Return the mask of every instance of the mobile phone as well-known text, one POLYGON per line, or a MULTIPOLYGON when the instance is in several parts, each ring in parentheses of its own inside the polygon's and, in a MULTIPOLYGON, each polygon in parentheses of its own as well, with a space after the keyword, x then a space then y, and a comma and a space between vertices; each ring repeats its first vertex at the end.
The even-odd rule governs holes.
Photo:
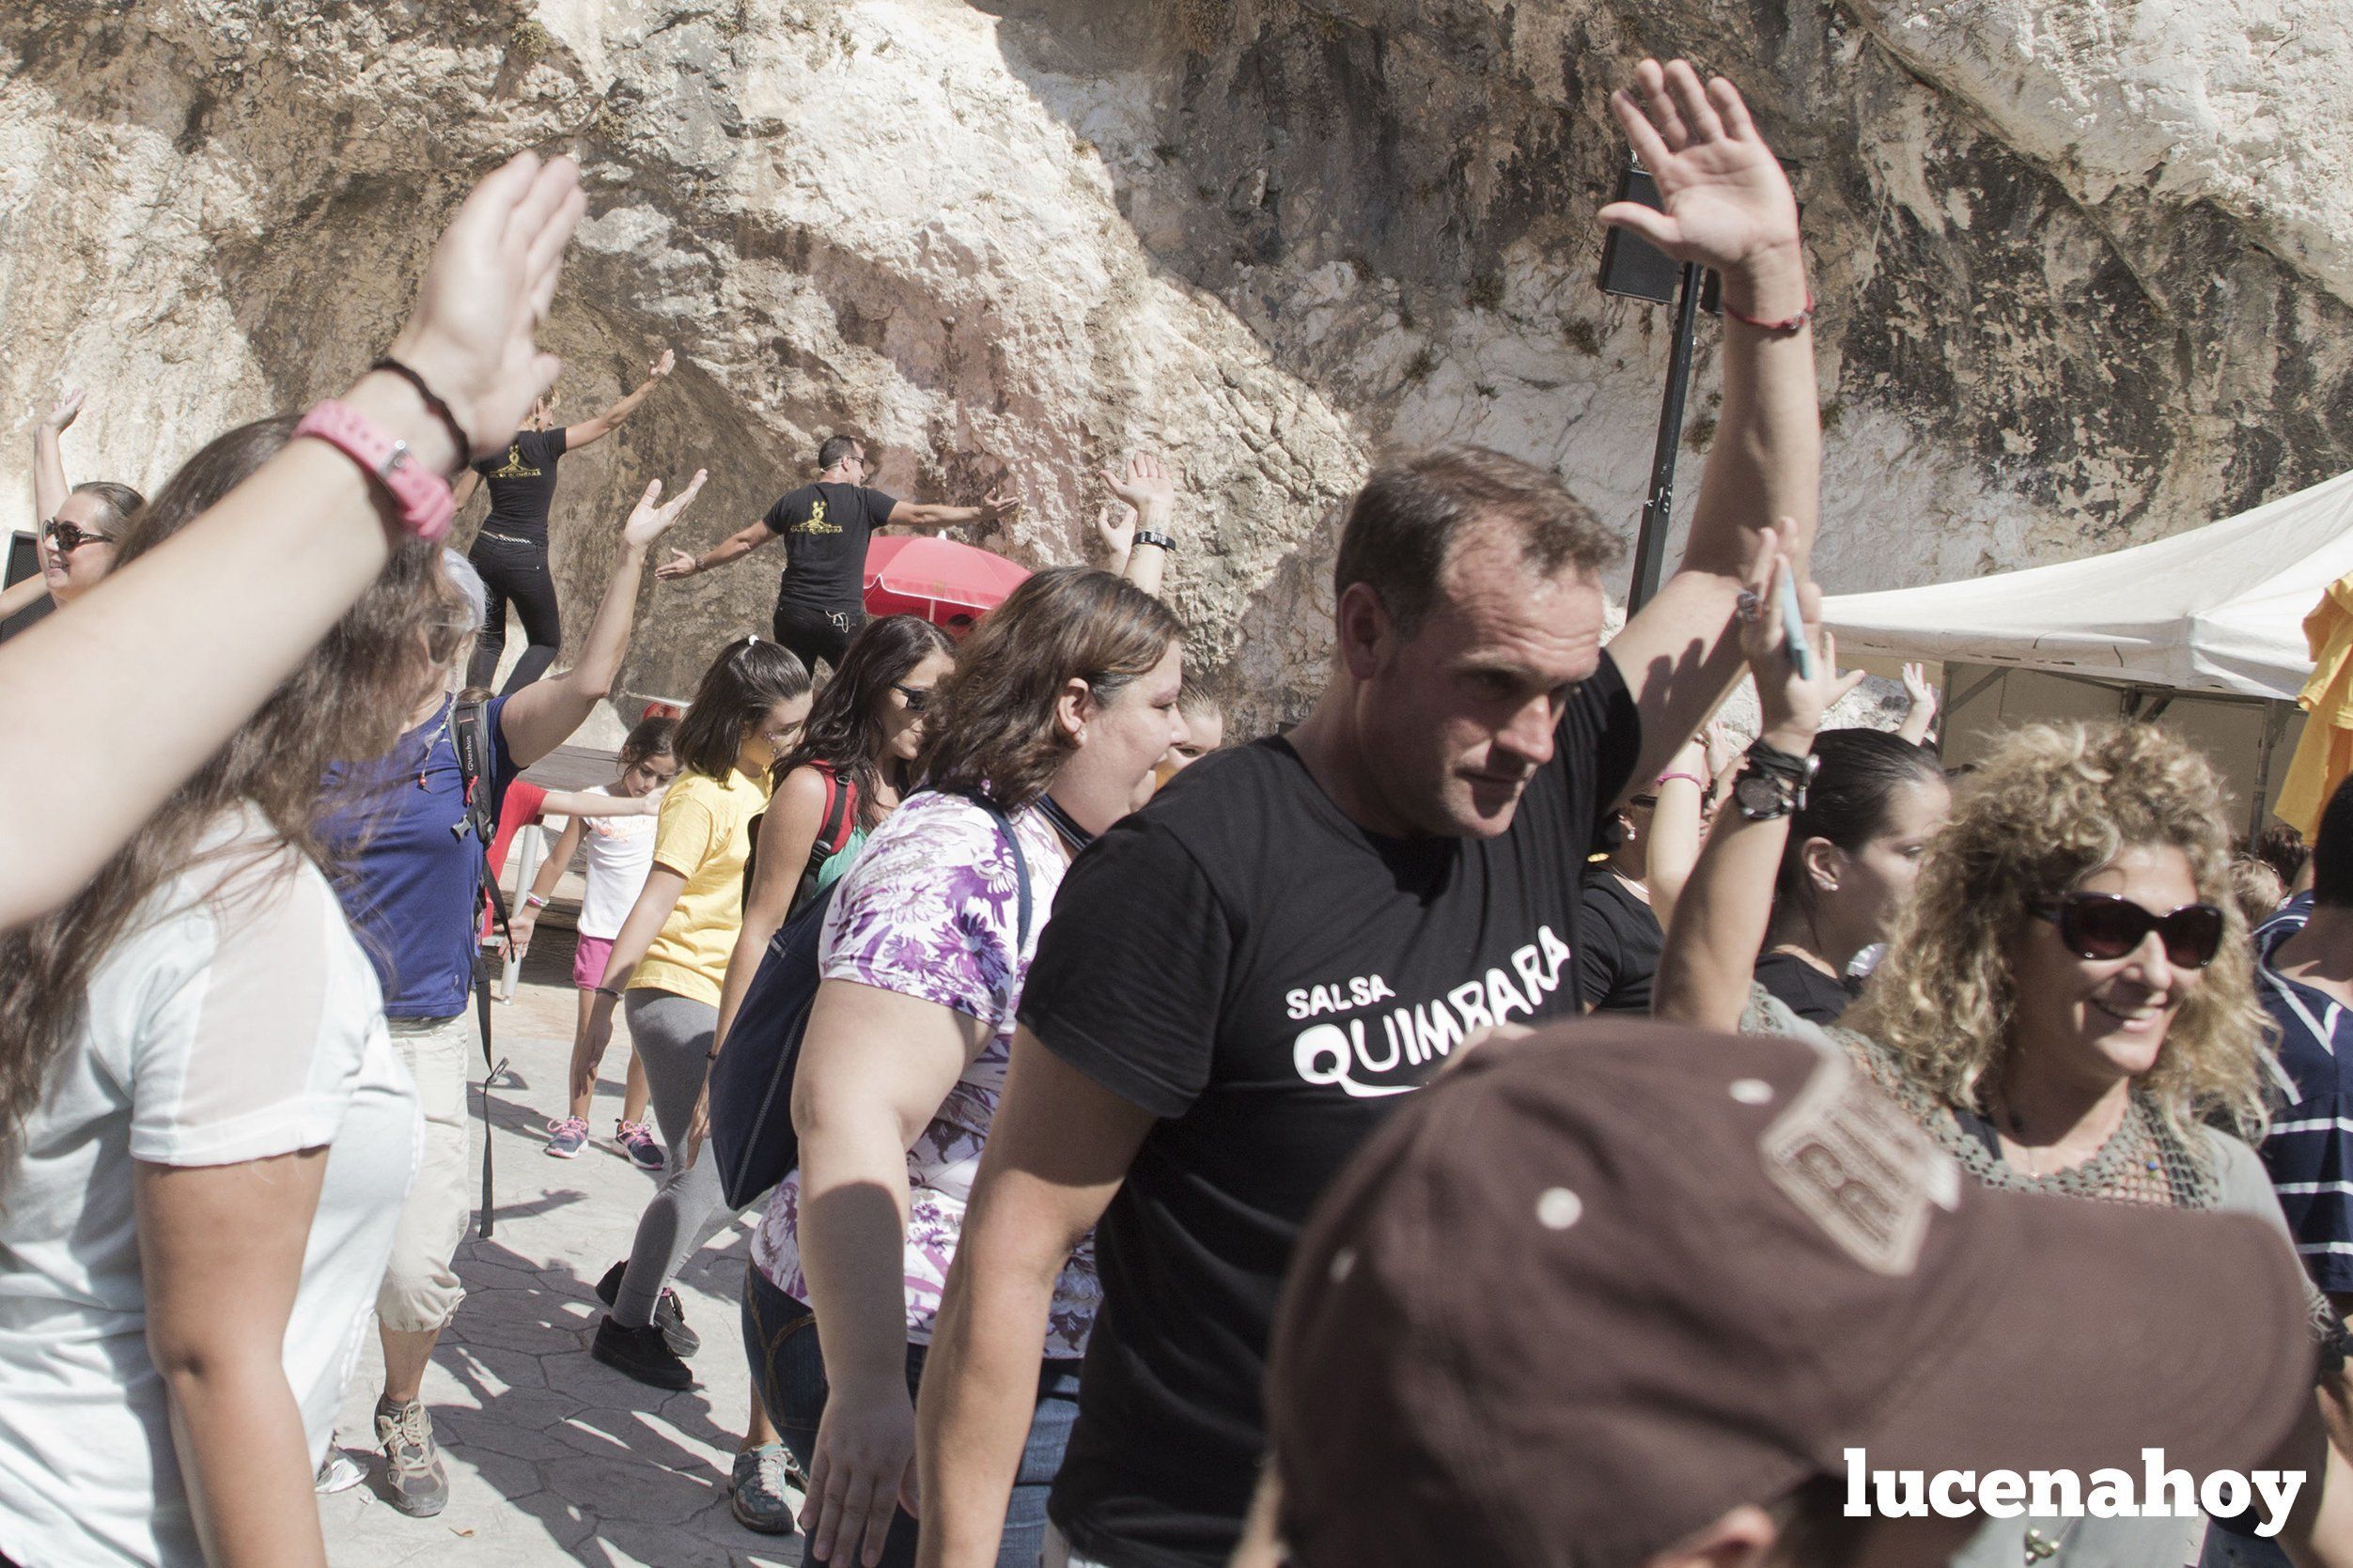
POLYGON ((1795 584, 1794 572, 1785 566, 1779 576, 1777 601, 1783 619, 1788 655, 1797 673, 1801 679, 1812 680, 1815 674, 1813 656, 1806 638, 1800 598, 1795 584))

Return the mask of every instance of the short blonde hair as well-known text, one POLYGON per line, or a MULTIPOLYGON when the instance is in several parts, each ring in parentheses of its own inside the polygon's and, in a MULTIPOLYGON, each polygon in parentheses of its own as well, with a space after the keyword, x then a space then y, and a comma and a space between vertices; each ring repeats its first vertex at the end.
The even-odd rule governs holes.
POLYGON ((2261 1139, 2269 1116, 2264 1065, 2268 1024, 2256 997, 2249 929, 2233 896, 2232 850, 2224 830, 2224 793, 2205 757, 2148 724, 2031 725, 2007 737, 1969 780, 1952 818, 1928 847, 1918 887, 1859 1003, 1845 1021, 1897 1053, 1923 1085, 1955 1106, 1977 1106, 1977 1085, 2004 1049, 2016 1012, 2011 952, 2039 906, 2063 895, 2130 846, 2170 846, 2184 852, 2201 899, 2222 908, 2226 929, 2221 951, 2182 1001, 2156 1064, 2140 1084, 2182 1131, 2219 1116, 2251 1141, 2261 1139))

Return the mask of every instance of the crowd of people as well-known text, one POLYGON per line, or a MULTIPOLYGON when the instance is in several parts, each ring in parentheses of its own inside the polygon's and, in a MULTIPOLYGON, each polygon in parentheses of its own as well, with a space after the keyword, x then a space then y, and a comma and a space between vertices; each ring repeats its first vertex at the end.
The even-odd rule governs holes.
POLYGON ((671 1282, 691 1256, 753 1216, 739 1329, 753 1389, 729 1493, 747 1529, 805 1536, 803 1561, 880 1568, 1324 1568, 1365 1564, 2353 1564, 2350 1185, 2337 1047, 2353 1041, 2353 787, 2330 803, 2315 844, 2227 842, 2212 768, 2151 725, 2027 727, 1948 779, 1923 677, 1898 733, 1823 727, 1854 682, 1810 625, 1820 448, 1808 283, 1790 184, 1731 84, 1645 60, 1612 108, 1662 198, 1600 217, 1722 278, 1720 423, 1678 570, 1608 639, 1601 582, 1620 542, 1544 471, 1470 446, 1396 455, 1368 474, 1339 535, 1330 677, 1301 722, 1238 744, 1160 586, 1179 547, 1175 478, 1148 453, 1111 473, 1110 569, 1049 567, 963 632, 863 610, 858 571, 874 530, 996 521, 1020 503, 918 504, 872 489, 862 439, 827 438, 810 481, 713 548, 647 567, 704 485, 646 486, 569 668, 546 553, 558 459, 626 420, 674 362, 585 425, 558 428, 539 328, 584 199, 571 163, 517 157, 460 208, 388 351, 339 398, 220 435, 147 501, 122 485, 64 483, 70 393, 36 432, 45 620, 0 646, 0 722, 44 765, 8 775, 0 818, 0 1568, 324 1563, 316 1492, 359 1482, 332 1428, 373 1315, 384 1369, 372 1431, 391 1502, 429 1518, 449 1494, 423 1380, 465 1294, 454 1257, 474 1205, 466 1091, 487 1040, 484 939, 527 949, 577 854, 576 1036, 545 1151, 579 1155, 619 1013, 631 1058, 614 1145, 662 1181, 599 1290, 595 1358, 656 1389, 690 1389, 703 1343, 671 1282), (557 850, 508 910, 494 870, 514 783, 613 697, 644 604, 776 538, 787 557, 771 626, 718 646, 685 711, 636 722, 606 784, 548 800, 557 850), (2146 1449, 2187 1469, 2296 1478, 2280 1500, 2104 1514, 1997 1504, 1994 1475, 2137 1471, 2146 1449), (754 1191, 715 1153, 745 1110, 712 1088, 751 1052, 781 1052, 791 1152, 754 1191), (1923 1472, 1986 1475, 1979 1509, 1927 1506, 1923 1472), (491 501, 470 553, 443 543, 473 474, 491 501), (1717 717, 1745 675, 1761 720, 1745 745, 1717 717), (528 644, 493 694, 509 602, 528 644))

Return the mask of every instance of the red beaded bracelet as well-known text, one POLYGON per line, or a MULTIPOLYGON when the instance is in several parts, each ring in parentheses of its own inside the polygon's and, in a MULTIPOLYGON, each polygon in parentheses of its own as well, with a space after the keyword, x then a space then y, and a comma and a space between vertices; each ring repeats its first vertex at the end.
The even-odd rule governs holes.
POLYGON ((1726 301, 1722 307, 1726 316, 1758 331, 1780 335, 1792 335, 1807 325, 1815 314, 1815 303, 1809 289, 1804 306, 1798 315, 1784 319, 1769 321, 1756 318, 1739 312, 1726 301))

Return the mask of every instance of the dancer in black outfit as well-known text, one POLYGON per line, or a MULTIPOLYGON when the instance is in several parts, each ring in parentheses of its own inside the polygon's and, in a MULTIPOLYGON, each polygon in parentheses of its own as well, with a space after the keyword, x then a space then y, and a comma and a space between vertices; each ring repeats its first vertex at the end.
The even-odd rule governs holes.
POLYGON ((486 618, 469 666, 468 685, 486 686, 493 679, 506 642, 506 604, 513 602, 528 644, 502 689, 509 694, 539 678, 557 655, 561 638, 559 611, 550 563, 548 523, 560 458, 604 437, 619 426, 672 370, 676 357, 666 348, 640 385, 591 420, 568 427, 555 426, 555 394, 552 391, 532 407, 529 427, 517 432, 504 453, 475 464, 456 487, 457 501, 462 506, 477 481, 488 481, 491 505, 468 555, 487 588, 486 618))
POLYGON ((888 525, 928 531, 965 522, 992 523, 1015 515, 1022 504, 1011 493, 988 495, 976 505, 928 504, 898 499, 867 485, 870 469, 862 441, 837 433, 820 444, 816 480, 782 496, 764 516, 700 556, 674 551, 671 561, 656 569, 658 579, 675 581, 730 563, 774 538, 787 538, 787 558, 772 622, 773 637, 813 669, 818 660, 837 668, 849 639, 865 623, 861 584, 870 535, 888 525))

